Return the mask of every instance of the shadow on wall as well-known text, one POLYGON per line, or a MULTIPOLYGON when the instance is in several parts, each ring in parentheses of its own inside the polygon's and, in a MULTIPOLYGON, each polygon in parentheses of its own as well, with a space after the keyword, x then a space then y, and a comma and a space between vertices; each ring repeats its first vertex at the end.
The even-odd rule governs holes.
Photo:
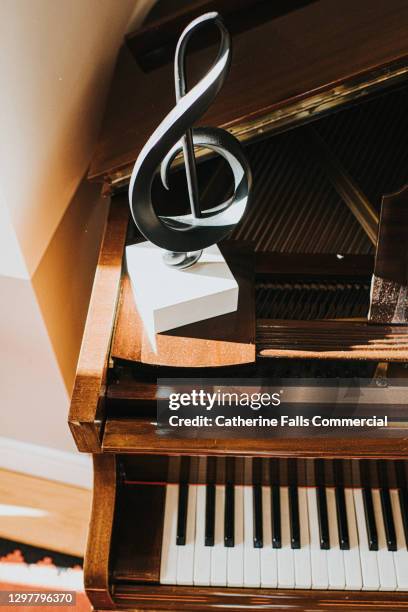
POLYGON ((32 285, 38 301, 41 312, 68 394, 71 394, 81 342, 98 255, 109 203, 109 199, 100 197, 101 185, 88 183, 84 178, 62 219, 32 279, 32 285))

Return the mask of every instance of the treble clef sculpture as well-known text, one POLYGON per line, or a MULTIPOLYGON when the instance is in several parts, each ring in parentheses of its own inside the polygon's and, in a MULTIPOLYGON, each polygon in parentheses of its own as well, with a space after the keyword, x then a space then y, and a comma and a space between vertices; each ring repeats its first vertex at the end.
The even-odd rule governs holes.
POLYGON ((138 228, 146 239, 167 251, 164 257, 165 263, 180 268, 187 268, 198 260, 203 250, 225 238, 242 218, 248 205, 252 179, 248 162, 239 141, 225 130, 210 127, 198 128, 191 127, 207 110, 225 82, 231 62, 231 38, 218 12, 207 13, 192 21, 185 29, 181 35, 176 48, 174 65, 176 98, 176 105, 163 120, 143 147, 135 163, 129 186, 129 201, 133 218, 138 228), (234 181, 234 191, 232 197, 212 208, 202 211, 200 207, 194 151, 194 147, 204 147, 222 156, 230 166, 234 181), (168 173, 175 156, 183 150, 191 213, 177 216, 159 216, 155 212, 151 196, 152 181, 160 165, 161 182, 168 189, 168 173), (186 49, 188 42, 195 31, 208 23, 216 24, 221 36, 217 58, 205 76, 188 92, 186 84, 186 49))

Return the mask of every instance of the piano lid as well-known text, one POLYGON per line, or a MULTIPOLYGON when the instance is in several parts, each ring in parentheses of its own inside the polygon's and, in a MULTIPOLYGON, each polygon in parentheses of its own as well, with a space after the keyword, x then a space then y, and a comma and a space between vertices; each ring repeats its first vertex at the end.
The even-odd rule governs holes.
MULTIPOLYGON (((288 126, 307 121, 380 88, 406 78, 408 74, 408 0, 319 0, 233 35, 233 59, 230 74, 224 87, 199 124, 225 127, 242 140, 252 139, 270 131, 284 129, 288 126)), ((89 173, 89 179, 104 181, 115 187, 126 184, 137 156, 149 136, 174 105, 173 64, 168 63, 145 73, 126 44, 120 51, 101 132, 89 173)), ((199 78, 211 64, 214 47, 191 53, 190 63, 192 74, 199 78)))

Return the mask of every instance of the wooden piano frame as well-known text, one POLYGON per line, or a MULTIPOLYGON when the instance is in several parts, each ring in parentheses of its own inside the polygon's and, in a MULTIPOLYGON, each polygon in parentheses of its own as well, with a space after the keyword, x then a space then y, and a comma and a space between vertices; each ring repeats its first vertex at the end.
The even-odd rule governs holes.
MULTIPOLYGON (((110 353, 112 337, 123 272, 122 263, 129 213, 126 196, 120 195, 113 198, 101 247, 82 345, 69 415, 69 424, 78 449, 84 452, 97 453, 107 447, 106 440, 110 440, 108 447, 110 452, 121 452, 121 443, 116 441, 126 430, 128 439, 132 437, 131 418, 117 423, 114 418, 107 418, 107 379, 110 362, 110 353)), ((408 327, 404 325, 371 325, 362 321, 325 321, 257 320, 256 351, 261 358, 306 357, 322 359, 333 359, 368 360, 394 363, 404 365, 408 360, 408 327), (290 338, 296 335, 297 348, 293 348, 290 338), (302 329, 306 334, 299 338, 299 333, 302 329)), ((154 385, 143 387, 136 384, 131 396, 135 401, 156 401, 154 385)), ((258 258, 257 268, 263 274, 272 268, 273 260, 267 254, 258 258)), ((328 272, 342 275, 341 264, 332 257, 326 257, 328 272)), ((408 446, 398 449, 392 441, 387 452, 384 446, 385 455, 406 452, 408 446)), ((305 271, 312 268, 315 257, 303 257, 302 265, 305 271)), ((145 451, 150 448, 151 441, 147 436, 153 432, 148 428, 144 433, 145 451)), ((352 269, 357 263, 352 256, 342 264, 352 269)), ((337 440, 328 454, 335 453, 340 444, 337 440)), ((370 454, 369 448, 361 448, 359 452, 370 454)), ((325 453, 320 445, 313 450, 325 453)), ((291 442, 288 452, 296 452, 291 442)), ((285 441, 281 441, 283 446, 279 451, 284 453, 285 441)), ((262 452, 258 441, 257 452, 262 452)), ((319 255, 320 262, 325 258, 319 255)))
MULTIPOLYGON (((123 454, 180 455, 204 455, 211 454, 241 456, 246 455, 283 458, 402 459, 407 458, 408 446, 405 432, 401 430, 401 437, 378 440, 363 439, 245 440, 218 441, 206 440, 159 440, 150 419, 115 416, 115 411, 109 409, 110 396, 107 392, 109 373, 111 340, 122 275, 122 258, 129 215, 125 198, 120 196, 113 199, 99 258, 69 417, 69 425, 80 451, 94 453, 94 496, 85 567, 85 584, 87 593, 95 609, 152 610, 184 609, 189 610, 224 609, 225 605, 255 611, 260 605, 265 609, 275 609, 280 605, 290 606, 291 610, 304 610, 306 603, 309 610, 344 609, 360 609, 374 603, 378 610, 408 609, 408 598, 406 593, 306 591, 255 589, 231 589, 166 586, 147 582, 138 584, 113 584, 111 573, 111 555, 115 548, 113 530, 117 501, 117 493, 122 481, 117 459, 123 454)), ((347 353, 341 352, 342 357, 354 358, 356 352, 359 357, 403 361, 408 360, 408 351, 405 347, 379 353, 374 344, 361 348, 350 347, 347 353)), ((142 405, 156 400, 154 386, 135 383, 132 387, 132 399, 142 405)), ((342 324, 345 334, 351 326, 347 321, 342 324)), ((407 335, 407 327, 401 327, 401 334, 407 335)), ((284 320, 279 325, 288 325, 284 320)))
POLYGON ((406 592, 374 592, 271 589, 169 586, 152 583, 152 569, 160 566, 161 525, 157 525, 157 538, 151 551, 143 550, 135 564, 140 568, 139 583, 124 580, 113 583, 112 553, 117 547, 115 521, 127 520, 133 528, 133 534, 136 542, 140 538, 147 522, 163 518, 154 506, 146 508, 145 512, 137 510, 129 516, 121 509, 122 514, 118 518, 118 488, 122 485, 117 457, 113 454, 96 454, 94 458, 94 496, 85 567, 85 581, 86 591, 95 609, 136 610, 181 610, 201 611, 212 609, 222 611, 227 606, 232 610, 246 609, 254 612, 260 608, 267 610, 285 609, 296 610, 357 610, 366 609, 391 610, 408 609, 408 600, 406 592))
MULTIPOLYGON (((182 610, 188 612, 210 610, 340 610, 408 610, 408 593, 263 589, 168 586, 158 584, 161 529, 159 512, 152 507, 148 522, 158 525, 151 549, 126 551, 134 573, 128 581, 123 570, 118 579, 117 556, 121 546, 118 524, 138 535, 143 519, 143 508, 136 507, 131 517, 121 503, 129 457, 165 457, 171 455, 278 458, 282 460, 337 459, 353 462, 376 460, 405 461, 408 456, 408 439, 405 423, 388 438, 300 439, 160 440, 152 422, 157 397, 156 384, 133 376, 131 362, 117 368, 117 355, 133 349, 135 361, 151 363, 134 344, 141 333, 131 305, 123 300, 127 279, 122 260, 129 229, 129 210, 126 193, 121 192, 140 148, 170 104, 161 81, 169 78, 162 67, 145 74, 131 57, 145 40, 149 51, 157 36, 153 27, 136 36, 128 38, 128 46, 122 49, 108 106, 110 110, 90 172, 90 179, 102 181, 112 198, 94 282, 69 415, 69 425, 79 451, 94 454, 94 496, 84 571, 86 591, 95 610, 182 610), (118 350, 117 328, 126 329, 127 322, 132 335, 126 347, 124 333, 118 350), (150 117, 144 108, 155 108, 150 117)), ((226 84, 226 104, 220 102, 205 118, 207 124, 225 126, 245 142, 268 131, 281 132, 291 125, 309 121, 334 108, 383 88, 384 82, 398 86, 408 76, 408 51, 403 23, 408 23, 408 8, 404 0, 393 0, 396 11, 388 10, 389 0, 344 3, 359 25, 349 33, 345 19, 338 40, 332 23, 326 32, 327 14, 336 7, 336 0, 301 1, 297 3, 311 13, 316 29, 297 41, 295 34, 304 23, 303 14, 286 15, 261 37, 249 33, 250 41, 261 53, 269 40, 273 56, 279 55, 284 40, 293 38, 297 43, 271 67, 269 80, 254 73, 244 38, 237 38, 238 65, 247 72, 250 85, 243 91, 241 80, 233 78, 226 84), (371 41, 365 56, 350 53, 349 46, 367 40, 371 41), (377 11, 383 18, 384 41, 377 41, 377 11), (294 72, 296 55, 302 59, 298 74, 294 72), (239 101, 231 108, 229 97, 239 101), (363 17, 374 7, 369 20, 363 17)), ((222 345, 213 351, 192 351, 189 358, 189 339, 183 338, 185 361, 175 365, 193 367, 220 368, 237 364, 236 376, 265 362, 282 359, 363 362, 378 364, 378 375, 406 376, 408 360, 408 328, 407 324, 369 323, 367 319, 303 320, 256 318, 248 286, 247 321, 241 349, 236 341, 232 351, 222 345)), ((252 258, 255 278, 310 278, 324 274, 326 278, 369 278, 374 270, 391 269, 390 250, 377 248, 375 263, 373 254, 307 254, 257 251, 252 258)), ((322 157, 322 144, 312 127, 309 135, 312 148, 325 163, 325 171, 373 244, 376 240, 379 216, 327 151, 322 157)), ((391 204, 401 198, 408 203, 408 189, 390 199, 391 204)), ((162 30, 173 37, 171 18, 162 30)), ((173 24, 178 27, 185 17, 177 15, 173 24)), ((235 4, 224 0, 229 9, 235 4)))

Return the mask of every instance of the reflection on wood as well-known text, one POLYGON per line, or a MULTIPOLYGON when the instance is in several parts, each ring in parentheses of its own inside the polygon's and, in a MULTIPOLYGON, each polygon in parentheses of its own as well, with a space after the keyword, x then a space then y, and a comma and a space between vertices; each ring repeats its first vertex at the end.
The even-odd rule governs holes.
POLYGON ((261 357, 278 357, 333 359, 359 359, 389 361, 408 361, 408 329, 403 327, 395 327, 382 325, 373 327, 365 321, 300 321, 272 320, 264 319, 257 321, 257 350, 261 357))
POLYGON ((405 428, 389 428, 386 432, 388 437, 377 439, 361 435, 356 439, 350 429, 348 438, 346 431, 341 439, 333 437, 302 437, 302 432, 297 429, 291 438, 269 438, 252 437, 232 439, 196 438, 171 438, 158 435, 156 427, 151 419, 109 418, 106 424, 103 442, 103 452, 108 453, 125 453, 185 455, 213 455, 287 457, 309 457, 336 458, 355 457, 400 459, 405 458, 408 448, 405 428))
POLYGON ((408 185, 399 192, 384 197, 382 202, 379 234, 371 292, 371 299, 369 319, 372 323, 379 323, 404 324, 408 323, 408 185))
MULTIPOLYGON (((268 130, 307 120, 400 78, 407 74, 408 46, 406 31, 408 20, 408 7, 406 1, 366 0, 357 3, 353 0, 327 0, 314 3, 233 37, 234 50, 231 71, 223 92, 200 121, 200 124, 227 127, 242 139, 263 134, 268 130)), ((172 64, 166 65, 147 74, 142 72, 129 49, 124 46, 120 53, 101 134, 90 170, 91 179, 128 182, 132 166, 143 145, 162 119, 174 106, 172 64)), ((211 63, 212 49, 197 52, 191 59, 192 74, 202 74, 211 63)))
POLYGON ((129 215, 124 196, 120 196, 112 202, 99 257, 81 349, 68 420, 74 438, 79 450, 86 452, 97 452, 100 446, 99 436, 102 424, 104 409, 103 391, 107 375, 111 334, 114 317, 121 273, 122 257, 129 215))
POLYGON ((196 368, 235 365, 255 362, 255 312, 253 279, 254 273, 254 257, 250 248, 244 244, 227 243, 223 248, 228 263, 239 285, 239 293, 238 308, 236 312, 188 325, 156 335, 157 346, 155 351, 151 346, 136 308, 129 279, 126 274, 122 279, 121 292, 111 350, 111 356, 116 359, 163 366, 196 368))

